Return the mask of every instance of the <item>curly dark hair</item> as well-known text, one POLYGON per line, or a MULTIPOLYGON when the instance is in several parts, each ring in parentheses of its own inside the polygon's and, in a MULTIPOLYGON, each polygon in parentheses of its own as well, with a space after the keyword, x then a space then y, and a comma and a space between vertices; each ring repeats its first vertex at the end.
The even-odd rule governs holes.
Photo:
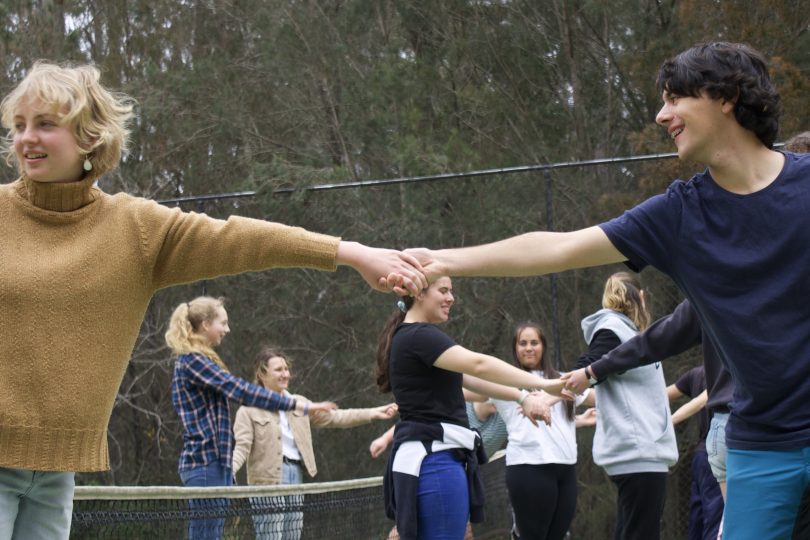
POLYGON ((675 95, 697 97, 703 92, 713 99, 723 99, 735 102, 735 118, 741 126, 753 132, 766 147, 772 148, 777 136, 781 111, 780 97, 768 74, 767 64, 763 55, 748 45, 738 43, 718 42, 700 43, 664 62, 659 71, 655 87, 660 92, 666 91, 675 95))

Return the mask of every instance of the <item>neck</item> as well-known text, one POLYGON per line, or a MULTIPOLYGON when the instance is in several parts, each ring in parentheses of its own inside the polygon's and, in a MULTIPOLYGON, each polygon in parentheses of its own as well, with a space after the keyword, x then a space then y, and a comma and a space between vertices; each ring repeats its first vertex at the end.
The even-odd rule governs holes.
POLYGON ((426 314, 421 312, 418 308, 412 307, 406 314, 403 322, 408 323, 421 323, 438 324, 444 321, 439 321, 431 320, 426 314))
POLYGON ((780 173, 784 164, 784 156, 779 152, 769 149, 752 135, 733 139, 731 143, 725 145, 711 156, 708 162, 709 171, 716 183, 724 189, 733 193, 743 195, 756 192, 770 185, 780 173))

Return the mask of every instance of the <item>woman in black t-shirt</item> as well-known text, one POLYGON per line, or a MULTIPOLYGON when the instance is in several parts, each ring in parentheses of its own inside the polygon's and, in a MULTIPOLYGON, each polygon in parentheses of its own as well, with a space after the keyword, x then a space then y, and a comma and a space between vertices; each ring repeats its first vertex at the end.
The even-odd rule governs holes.
POLYGON ((549 409, 542 397, 517 388, 534 388, 557 394, 563 389, 560 381, 542 379, 491 356, 470 351, 458 345, 435 325, 447 321, 454 300, 450 277, 442 277, 414 297, 403 298, 398 304, 399 308, 386 324, 379 340, 375 373, 380 391, 393 391, 402 421, 397 425, 385 480, 386 514, 396 522, 401 539, 462 539, 468 518, 474 522, 480 521, 484 493, 476 469, 486 458, 477 433, 469 429, 462 388, 501 399, 518 401, 527 417, 548 419, 549 409))

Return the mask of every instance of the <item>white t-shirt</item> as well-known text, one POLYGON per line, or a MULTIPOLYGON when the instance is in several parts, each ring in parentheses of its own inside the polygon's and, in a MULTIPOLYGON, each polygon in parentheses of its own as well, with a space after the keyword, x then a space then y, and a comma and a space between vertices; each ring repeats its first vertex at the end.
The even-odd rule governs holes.
POLYGON ((279 411, 282 439, 282 454, 289 459, 298 460, 302 460, 301 455, 298 449, 285 411, 279 411))
MULTIPOLYGON (((537 427, 532 424, 530 420, 521 414, 520 407, 516 402, 491 399, 507 426, 508 440, 506 451, 506 465, 533 464, 575 464, 577 459, 576 429, 574 420, 569 420, 567 416, 567 402, 563 401, 557 403, 551 409, 552 422, 550 427, 540 420, 537 427)), ((579 405, 588 397, 589 390, 576 397, 575 406, 579 405)), ((536 371, 532 373, 543 377, 542 372, 536 371)))

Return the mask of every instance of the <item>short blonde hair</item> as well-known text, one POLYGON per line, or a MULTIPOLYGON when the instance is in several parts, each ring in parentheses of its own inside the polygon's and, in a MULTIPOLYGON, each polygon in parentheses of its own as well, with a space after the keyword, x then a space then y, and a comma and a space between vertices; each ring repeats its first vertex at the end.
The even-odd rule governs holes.
POLYGON ((91 176, 97 177, 115 169, 128 145, 130 132, 128 125, 133 116, 134 100, 125 94, 111 92, 100 84, 100 72, 94 65, 62 66, 38 60, 22 81, 0 102, 0 122, 9 131, 4 148, 6 164, 19 167, 13 147, 14 116, 23 101, 35 99, 53 107, 61 122, 71 127, 80 150, 88 156, 93 165, 91 176))

